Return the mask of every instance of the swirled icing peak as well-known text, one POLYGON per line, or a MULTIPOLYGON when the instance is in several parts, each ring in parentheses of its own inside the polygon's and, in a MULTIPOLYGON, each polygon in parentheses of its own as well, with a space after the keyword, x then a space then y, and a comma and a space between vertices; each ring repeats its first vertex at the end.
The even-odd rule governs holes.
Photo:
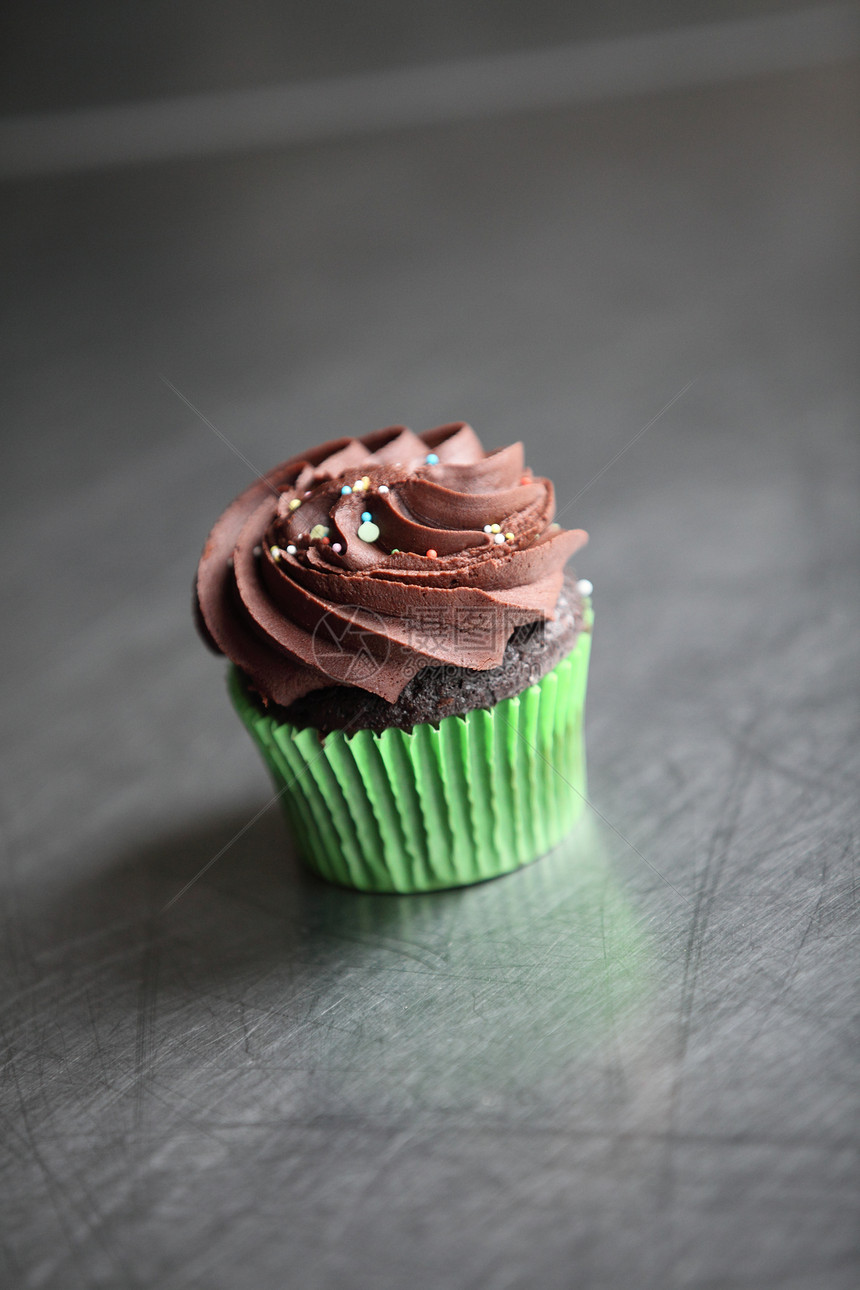
POLYGON ((566 560, 588 540, 583 530, 565 530, 553 523, 553 485, 525 468, 521 443, 486 454, 474 430, 463 422, 416 434, 404 427, 391 427, 358 439, 338 439, 287 460, 257 480, 229 506, 211 531, 199 564, 196 588, 199 626, 208 643, 243 669, 264 701, 286 706, 317 688, 351 684, 393 703, 416 672, 427 666, 447 664, 485 670, 499 665, 510 633, 521 624, 553 618, 566 560))

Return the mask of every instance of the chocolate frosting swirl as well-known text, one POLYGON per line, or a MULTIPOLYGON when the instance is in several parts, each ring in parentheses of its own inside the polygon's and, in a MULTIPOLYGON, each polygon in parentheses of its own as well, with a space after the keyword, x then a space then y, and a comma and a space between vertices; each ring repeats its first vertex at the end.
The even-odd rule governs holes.
POLYGON ((242 668, 264 701, 286 706, 317 688, 351 684, 393 703, 418 670, 443 663, 486 671, 500 664, 509 635, 521 624, 554 618, 566 560, 587 541, 587 534, 553 525, 553 484, 524 468, 521 443, 486 454, 474 430, 463 422, 416 434, 404 427, 392 427, 358 439, 337 439, 286 461, 258 479, 233 502, 212 529, 200 561, 196 585, 198 624, 207 643, 242 668))

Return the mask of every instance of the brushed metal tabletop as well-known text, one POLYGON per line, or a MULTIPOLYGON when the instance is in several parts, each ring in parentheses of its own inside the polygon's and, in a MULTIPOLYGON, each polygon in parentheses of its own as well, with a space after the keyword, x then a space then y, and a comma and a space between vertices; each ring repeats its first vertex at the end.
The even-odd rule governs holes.
POLYGON ((28 1287, 389 1288, 636 1287, 854 1287, 857 1276, 856 864, 858 560, 856 67, 847 64, 715 87, 271 152, 7 184, 4 500, 5 712, 2 885, 3 1282, 28 1287), (257 469, 324 438, 404 420, 416 430, 463 416, 493 446, 524 438, 530 465, 554 479, 564 522, 592 533, 577 570, 595 583, 596 624, 588 712, 590 807, 580 828, 553 853, 520 873, 473 889, 416 898, 367 897, 325 887, 297 867, 256 755, 227 705, 222 665, 204 652, 190 622, 189 583, 208 525, 250 478, 248 466, 158 378, 170 380, 257 469))

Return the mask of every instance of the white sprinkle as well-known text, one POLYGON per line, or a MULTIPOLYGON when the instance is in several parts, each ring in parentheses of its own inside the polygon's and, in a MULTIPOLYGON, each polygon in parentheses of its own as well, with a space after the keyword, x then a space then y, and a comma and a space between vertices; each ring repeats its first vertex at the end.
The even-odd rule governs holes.
POLYGON ((232 569, 234 565, 234 561, 232 556, 227 557, 227 566, 232 569))
POLYGON ((580 595, 588 597, 593 593, 593 583, 587 579, 580 579, 577 583, 577 590, 580 595))
POLYGON ((336 542, 332 544, 331 548, 333 552, 338 554, 341 553, 342 548, 341 544, 336 542))
POLYGON ((497 544, 502 544, 506 541, 504 533, 496 533, 493 538, 494 542, 497 544))
POLYGON ((485 524, 483 527, 483 531, 488 534, 492 533, 492 528, 490 524, 485 524))
POLYGON ((380 485, 377 491, 380 495, 385 495, 389 493, 389 487, 385 485, 380 485))
POLYGON ((262 552, 262 549, 260 545, 256 545, 253 549, 253 554, 255 558, 259 558, 262 552))
POLYGON ((293 556, 296 554, 297 550, 296 546, 293 544, 289 544, 286 548, 286 553, 291 556, 293 556))

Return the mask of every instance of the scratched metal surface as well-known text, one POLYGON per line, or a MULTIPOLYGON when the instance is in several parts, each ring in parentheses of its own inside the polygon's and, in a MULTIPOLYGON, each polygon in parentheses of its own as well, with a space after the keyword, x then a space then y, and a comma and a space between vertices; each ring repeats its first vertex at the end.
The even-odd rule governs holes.
POLYGON ((3 1284, 29 1287, 454 1287, 852 1287, 857 1280, 856 863, 857 708, 856 69, 846 66, 702 91, 260 156, 25 184, 8 189, 4 562, 5 656, 2 894, 3 1284), (562 505, 597 475, 681 388, 693 384, 564 514, 593 534, 579 567, 596 585, 597 623, 589 714, 591 813, 574 838, 526 872, 472 890, 407 900, 352 896, 301 876, 274 811, 260 816, 166 913, 163 906, 260 811, 270 788, 222 693, 222 669, 196 642, 187 612, 190 577, 208 523, 248 478, 247 468, 157 380, 163 371, 260 467, 320 438, 403 419, 418 428, 463 415, 493 444, 524 436, 533 466, 555 477, 562 505))

